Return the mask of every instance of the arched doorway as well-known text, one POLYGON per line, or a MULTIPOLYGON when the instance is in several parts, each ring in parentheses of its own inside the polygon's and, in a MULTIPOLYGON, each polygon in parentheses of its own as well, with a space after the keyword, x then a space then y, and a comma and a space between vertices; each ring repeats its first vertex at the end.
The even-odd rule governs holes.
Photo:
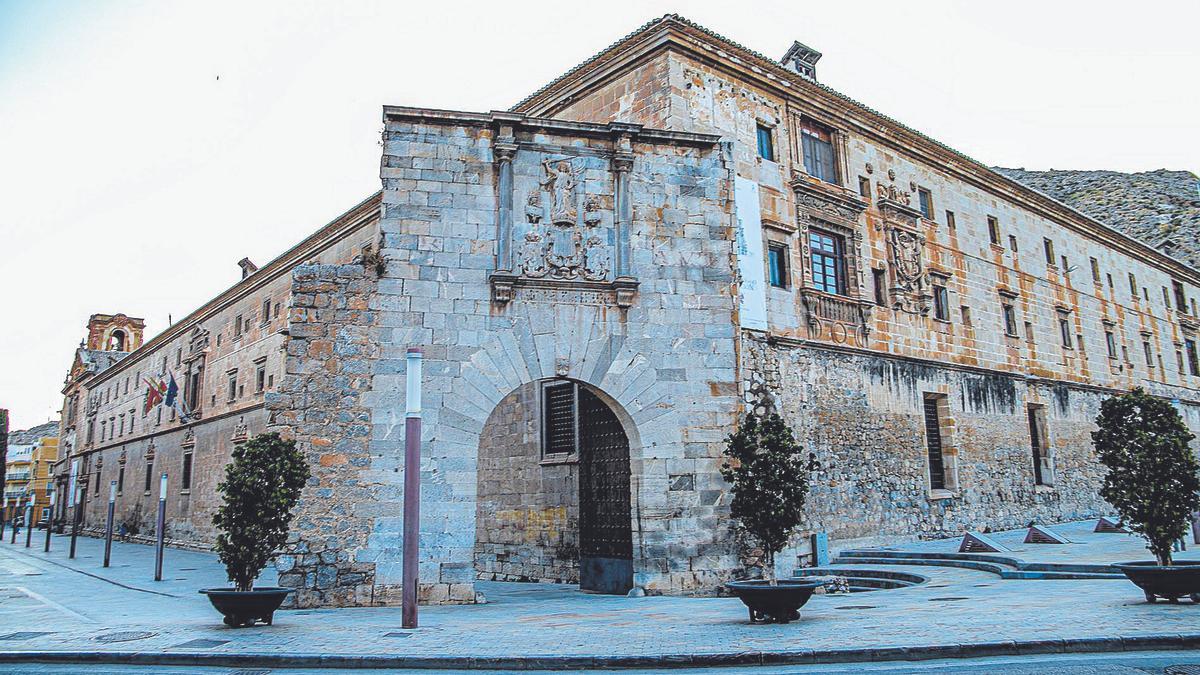
POLYGON ((633 585, 632 498, 631 487, 630 442, 620 418, 604 397, 585 384, 563 378, 529 383, 508 394, 492 411, 480 435, 477 482, 475 568, 478 577, 485 580, 578 583, 583 590, 601 593, 625 594, 633 585))

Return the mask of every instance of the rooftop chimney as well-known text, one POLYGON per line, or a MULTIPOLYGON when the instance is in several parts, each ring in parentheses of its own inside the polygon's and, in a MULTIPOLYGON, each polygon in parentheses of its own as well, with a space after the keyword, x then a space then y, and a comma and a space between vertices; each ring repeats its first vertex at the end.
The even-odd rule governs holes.
POLYGON ((246 278, 258 270, 258 267, 247 257, 239 261, 238 264, 241 268, 242 272, 242 279, 246 278))
POLYGON ((780 61, 783 66, 815 81, 816 77, 815 65, 822 55, 821 53, 795 40, 791 46, 780 61))

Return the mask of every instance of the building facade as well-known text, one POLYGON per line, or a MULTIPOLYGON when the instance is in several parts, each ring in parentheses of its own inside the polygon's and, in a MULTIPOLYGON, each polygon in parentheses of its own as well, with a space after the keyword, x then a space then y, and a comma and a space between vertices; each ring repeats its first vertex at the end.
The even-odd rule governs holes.
POLYGON ((11 522, 14 518, 20 522, 24 521, 26 510, 32 501, 31 522, 41 523, 50 517, 50 500, 51 472, 58 452, 59 422, 53 421, 26 430, 11 432, 8 437, 4 491, 4 521, 11 522))
POLYGON ((816 461, 804 531, 781 565, 803 563, 810 555, 804 534, 823 532, 839 547, 1105 514, 1090 433, 1100 400, 1138 385, 1175 402, 1189 427, 1200 430, 1198 271, 832 90, 816 80, 817 52, 798 43, 777 62, 674 15, 653 21, 506 111, 480 113, 386 106, 380 192, 92 379, 78 391, 93 433, 69 452, 93 495, 128 469, 139 483, 119 496, 121 513, 147 519, 159 470, 171 474, 167 531, 179 543, 210 544, 214 491, 233 444, 263 429, 296 438, 314 470, 277 571, 302 605, 368 605, 399 600, 405 352, 425 350, 420 597, 431 602, 473 602, 475 579, 564 581, 602 592, 709 593, 748 564, 729 517, 729 492, 719 473, 724 439, 750 407, 778 409, 816 461), (140 410, 144 374, 172 373, 184 388, 188 419, 140 410))

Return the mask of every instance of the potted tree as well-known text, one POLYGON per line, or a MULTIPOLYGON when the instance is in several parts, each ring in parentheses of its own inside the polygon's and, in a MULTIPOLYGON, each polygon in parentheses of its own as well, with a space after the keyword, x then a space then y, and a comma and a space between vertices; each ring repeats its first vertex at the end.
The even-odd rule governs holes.
POLYGON ((1158 596, 1176 603, 1181 596, 1189 596, 1193 602, 1200 602, 1200 561, 1175 561, 1172 557, 1172 544, 1185 535, 1191 513, 1200 507, 1200 466, 1189 445, 1195 436, 1187 429, 1174 405, 1137 388, 1126 394, 1112 397, 1103 402, 1097 421, 1098 428, 1092 435, 1101 463, 1108 469, 1100 495, 1113 506, 1129 529, 1145 538, 1155 559, 1114 565, 1144 591, 1147 601, 1154 602, 1158 596))
POLYGON ((276 432, 256 436, 235 448, 223 482, 216 487, 224 500, 212 519, 219 532, 215 548, 234 587, 200 590, 224 616, 224 623, 232 627, 252 626, 258 619, 272 625, 273 614, 292 590, 275 587, 253 588, 254 581, 270 559, 285 543, 293 509, 310 474, 307 462, 292 440, 284 440, 276 432))
POLYGON ((777 580, 774 569, 775 557, 787 544, 791 535, 801 522, 808 486, 809 463, 791 430, 776 411, 762 413, 752 410, 737 430, 727 438, 725 454, 727 458, 721 469, 723 477, 732 484, 731 514, 745 535, 757 545, 762 553, 763 579, 730 581, 725 587, 747 605, 752 623, 786 623, 799 617, 799 610, 809 599, 821 582, 795 579, 777 580))

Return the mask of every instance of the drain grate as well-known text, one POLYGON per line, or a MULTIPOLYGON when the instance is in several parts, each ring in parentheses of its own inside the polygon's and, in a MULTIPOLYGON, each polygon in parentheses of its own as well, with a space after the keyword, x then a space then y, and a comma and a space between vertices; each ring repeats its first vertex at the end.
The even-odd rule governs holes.
POLYGON ((956 596, 952 597, 942 597, 932 598, 928 600, 932 602, 943 601, 957 601, 968 600, 968 597, 961 597, 956 596))
POLYGON ((169 647, 169 649, 205 649, 217 647, 229 643, 227 640, 200 639, 195 639, 169 647))
POLYGON ((410 637, 413 633, 405 632, 390 632, 384 634, 384 637, 405 638, 410 637))
POLYGON ((846 606, 841 606, 834 608, 840 610, 862 610, 873 609, 877 606, 861 605, 848 605, 846 606))
POLYGON ((46 635, 53 634, 50 632, 25 631, 21 632, 16 632, 4 635, 0 635, 0 641, 13 641, 26 640, 46 635))
POLYGON ((93 639, 96 641, 106 643, 114 643, 140 640, 154 637, 157 633, 145 631, 119 631, 98 636, 93 639))
POLYGON ((230 671, 227 675, 270 675, 271 671, 269 670, 247 670, 243 669, 243 670, 230 671))
POLYGON ((1200 675, 1200 664, 1180 664, 1178 665, 1171 665, 1164 668, 1164 675, 1200 675))

